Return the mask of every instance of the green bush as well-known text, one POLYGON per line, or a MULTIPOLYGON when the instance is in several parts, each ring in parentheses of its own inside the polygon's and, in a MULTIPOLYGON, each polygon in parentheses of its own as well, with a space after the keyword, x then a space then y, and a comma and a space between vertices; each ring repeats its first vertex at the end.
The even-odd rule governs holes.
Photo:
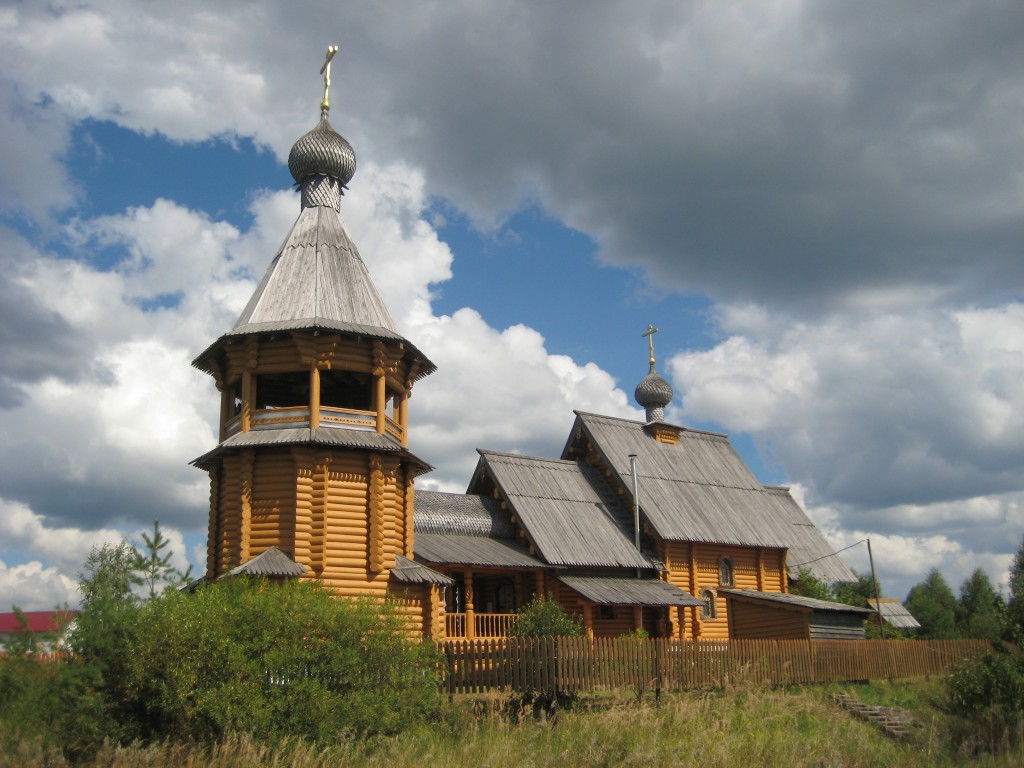
POLYGON ((245 577, 202 587, 195 594, 169 593, 140 607, 134 638, 126 650, 129 658, 123 693, 127 710, 137 718, 140 738, 149 739, 177 738, 211 741, 230 733, 250 733, 261 739, 300 737, 327 744, 344 736, 394 733, 424 720, 434 711, 439 701, 431 646, 409 640, 391 606, 337 598, 315 581, 290 581, 278 585, 245 577))
POLYGON ((558 602, 549 594, 547 598, 538 595, 529 603, 521 609, 509 628, 509 635, 513 637, 553 637, 562 636, 575 637, 584 635, 585 631, 580 620, 567 614, 558 602))
POLYGON ((961 665, 946 679, 944 708, 956 719, 952 735, 955 742, 970 749, 1000 749, 1019 745, 1024 715, 1024 652, 1017 646, 1000 646, 997 650, 961 665))

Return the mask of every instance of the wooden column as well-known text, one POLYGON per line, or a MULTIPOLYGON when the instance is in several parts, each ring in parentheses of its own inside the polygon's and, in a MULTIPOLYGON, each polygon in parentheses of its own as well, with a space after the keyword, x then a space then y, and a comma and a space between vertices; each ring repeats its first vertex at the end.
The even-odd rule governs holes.
POLYGON ((318 366, 314 363, 311 367, 310 374, 310 413, 309 422, 310 428, 318 428, 320 425, 320 374, 318 366))
POLYGON ((401 395, 398 404, 398 420, 402 435, 402 446, 408 446, 408 393, 401 395))
POLYGON ((787 574, 786 561, 788 550, 781 550, 778 558, 781 593, 789 593, 788 584, 788 578, 787 574))
POLYGON ((757 548, 757 590, 764 592, 764 552, 763 548, 757 548))
POLYGON ((227 423, 233 414, 231 414, 231 393, 230 388, 225 387, 220 390, 221 398, 220 416, 219 437, 219 441, 223 441, 227 436, 226 431, 227 423))
POLYGON ((642 606, 634 605, 633 608, 633 623, 634 629, 643 629, 643 621, 642 606))
POLYGON ((251 430, 251 425, 252 413, 254 402, 254 380, 250 370, 244 370, 242 376, 242 397, 241 432, 247 432, 251 430))
POLYGON ((685 640, 685 613, 686 609, 682 607, 676 607, 676 639, 680 641, 685 640))
POLYGON ((535 594, 539 597, 543 598, 546 597, 544 590, 545 583, 543 571, 537 570, 535 573, 535 594))
POLYGON ((475 617, 473 581, 473 576, 472 571, 467 569, 464 574, 465 596, 465 617, 466 625, 465 630, 467 639, 475 639, 476 635, 475 630, 475 617))
POLYGON ((586 636, 591 639, 594 637, 593 620, 593 616, 592 605, 588 602, 582 603, 582 615, 583 625, 586 632, 586 636))
POLYGON ((380 370, 379 375, 375 371, 375 400, 376 422, 376 433, 383 434, 385 430, 386 390, 386 384, 384 372, 380 370))

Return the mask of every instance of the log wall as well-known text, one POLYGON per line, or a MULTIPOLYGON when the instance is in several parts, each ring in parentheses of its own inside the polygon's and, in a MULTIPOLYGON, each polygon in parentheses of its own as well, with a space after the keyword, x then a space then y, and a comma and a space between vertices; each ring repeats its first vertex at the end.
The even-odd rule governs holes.
POLYGON ((727 639, 729 635, 729 621, 725 597, 718 594, 718 589, 722 587, 780 593, 786 591, 784 560, 786 550, 700 543, 667 541, 662 544, 662 558, 668 567, 667 581, 699 598, 703 590, 710 589, 715 593, 716 619, 702 619, 700 609, 690 609, 670 612, 671 632, 676 639, 727 639), (733 583, 724 586, 720 581, 719 563, 724 556, 732 563, 733 583))

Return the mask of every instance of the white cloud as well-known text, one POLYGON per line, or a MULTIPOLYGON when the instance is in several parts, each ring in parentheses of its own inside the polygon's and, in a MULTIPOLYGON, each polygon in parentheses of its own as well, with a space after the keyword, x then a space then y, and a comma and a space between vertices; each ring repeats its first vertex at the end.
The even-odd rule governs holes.
POLYGON ((41 611, 50 610, 66 605, 75 606, 80 598, 76 582, 52 567, 44 567, 40 561, 33 561, 9 567, 0 559, 0 594, 8 604, 1 607, 3 611, 9 611, 14 605, 26 611, 41 611))

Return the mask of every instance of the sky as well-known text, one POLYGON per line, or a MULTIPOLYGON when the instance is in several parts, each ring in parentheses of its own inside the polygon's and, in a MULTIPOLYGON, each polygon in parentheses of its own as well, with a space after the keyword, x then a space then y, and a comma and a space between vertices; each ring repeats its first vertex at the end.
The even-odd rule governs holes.
POLYGON ((795 0, 602 2, 483 0, 348 2, 20 2, 0 1, 0 519, 0 605, 36 610, 77 603, 76 578, 92 545, 139 537, 158 518, 182 565, 204 568, 209 481, 188 463, 216 445, 217 391, 190 361, 232 325, 300 210, 285 163, 293 142, 317 123, 323 90, 320 68, 328 44, 341 46, 332 66, 331 123, 356 148, 358 167, 340 211, 401 331, 439 367, 416 385, 410 404, 411 450, 435 467, 417 486, 464 492, 481 448, 558 457, 577 410, 642 419, 632 391, 647 371, 646 327, 654 324, 657 366, 676 391, 666 417, 684 426, 726 433, 763 483, 787 485, 852 568, 866 572, 868 537, 884 592, 901 598, 935 566, 955 588, 977 567, 1002 584, 1024 528, 1024 4, 919 0, 872 4, 795 0))

